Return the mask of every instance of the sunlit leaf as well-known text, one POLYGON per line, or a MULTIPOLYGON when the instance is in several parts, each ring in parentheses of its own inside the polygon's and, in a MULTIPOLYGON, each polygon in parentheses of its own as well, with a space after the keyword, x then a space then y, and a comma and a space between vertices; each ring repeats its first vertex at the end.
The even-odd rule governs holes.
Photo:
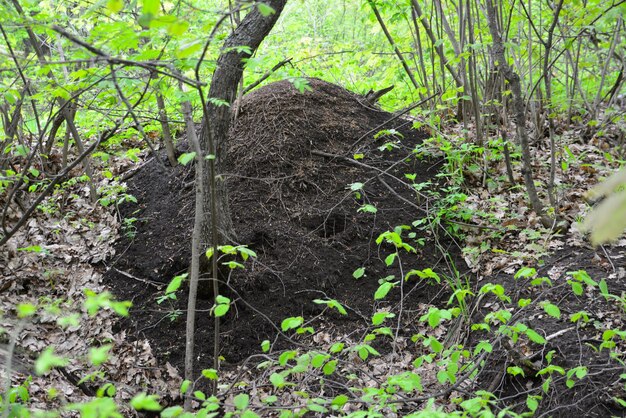
POLYGON ((285 331, 299 327, 304 322, 303 317, 299 316, 298 317, 294 317, 286 318, 286 319, 282 321, 281 326, 282 331, 285 331))
POLYGON ((123 9, 124 5, 124 4, 123 0, 108 0, 107 3, 107 9, 113 13, 117 13, 121 11, 123 9))
POLYGON ((196 152, 192 152, 188 153, 185 153, 181 154, 178 158, 178 162, 182 165, 186 165, 194 159, 196 155, 196 152))
POLYGON ((90 361, 94 366, 98 366, 107 361, 109 356, 109 352, 113 345, 107 344, 109 345, 104 345, 100 347, 94 347, 90 349, 89 356, 90 361))
POLYGON ((54 354, 54 347, 48 347, 41 353, 35 362, 35 371, 37 375, 43 375, 51 370, 56 367, 62 367, 66 366, 69 362, 69 360, 54 354))
POLYGON ((391 282, 383 282, 379 287, 375 293, 374 298, 377 300, 383 299, 395 285, 397 283, 391 282))
POLYGON ((135 410, 140 411, 161 411, 162 408, 158 401, 157 395, 148 395, 145 393, 140 393, 132 398, 130 404, 135 410))

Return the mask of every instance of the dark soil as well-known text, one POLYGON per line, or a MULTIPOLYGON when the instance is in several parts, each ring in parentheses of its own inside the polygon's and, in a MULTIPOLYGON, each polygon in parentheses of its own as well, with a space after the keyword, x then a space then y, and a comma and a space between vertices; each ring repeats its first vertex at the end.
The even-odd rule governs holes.
MULTIPOLYGON (((311 302, 315 299, 335 298, 349 310, 346 317, 329 310, 312 324, 316 329, 339 335, 366 332, 373 309, 381 307, 372 301, 380 279, 393 275, 402 277, 397 263, 388 268, 383 260, 392 250, 385 244, 377 245, 375 240, 381 233, 402 225, 410 226, 435 202, 419 200, 404 174, 415 174, 415 183, 430 181, 436 184, 437 164, 415 158, 412 151, 425 134, 411 129, 411 122, 369 106, 362 97, 325 82, 311 78, 312 91, 300 93, 287 81, 270 84, 244 97, 238 117, 230 132, 226 173, 232 216, 239 242, 252 248, 259 257, 245 263, 246 269, 235 271, 221 291, 237 302, 221 323, 221 354, 224 368, 239 363, 260 350, 261 341, 269 339, 277 350, 291 345, 279 336, 276 327, 284 318, 301 315, 308 321, 323 312, 323 306, 311 302), (356 182, 365 184, 359 197, 349 187, 356 182), (363 266, 367 275, 356 281, 352 272, 363 266), (358 210, 366 203, 377 208, 376 214, 358 210), (396 129, 402 135, 374 135, 383 130, 396 129), (364 159, 354 159, 354 154, 364 154, 364 159)), ((173 276, 188 270, 194 202, 193 167, 161 167, 152 159, 128 181, 129 191, 139 202, 121 207, 122 217, 138 219, 117 244, 117 256, 105 278, 118 297, 134 301, 131 318, 121 324, 138 338, 148 338, 160 359, 182 369, 184 357, 186 290, 179 292, 177 301, 156 302, 173 276)), ((615 316, 616 329, 622 321, 623 312, 610 311, 607 303, 597 297, 576 296, 564 279, 551 288, 533 290, 526 281, 500 275, 484 282, 502 283, 515 300, 527 297, 549 300, 560 307, 563 319, 548 317, 539 305, 527 309, 519 320, 546 337, 573 326, 568 315, 584 309, 593 317, 589 324, 565 331, 548 341, 545 351, 533 353, 539 346, 533 344, 526 354, 538 369, 547 366, 546 353, 555 350, 554 363, 567 369, 586 364, 589 375, 571 390, 565 390, 565 378, 555 375, 554 387, 541 403, 540 416, 594 416, 621 415, 621 411, 612 400, 612 396, 624 396, 617 379, 624 370, 592 347, 602 342, 596 324, 607 322, 606 311, 615 316)), ((514 378, 506 374, 506 367, 520 363, 520 354, 506 345, 497 345, 477 384, 501 397, 503 406, 524 411, 527 393, 536 393, 542 381, 538 378, 514 378)), ((403 270, 431 268, 443 274, 454 274, 442 252, 448 252, 458 268, 464 266, 457 248, 413 227, 402 234, 406 242, 418 249, 416 254, 402 254, 403 270)), ((596 281, 625 264, 622 257, 618 266, 594 265, 594 251, 566 248, 545 263, 546 268, 561 265, 567 272, 585 268, 596 281)), ((198 370, 212 366, 213 321, 208 311, 213 303, 202 299, 198 304, 197 330, 198 370)), ((443 307, 449 296, 443 286, 409 283, 403 305, 409 308, 425 302, 443 307)), ((493 310, 496 300, 486 296, 472 322, 480 322, 481 316, 493 310)), ((610 290, 617 295, 626 288, 623 280, 610 283, 610 290)), ((392 305, 399 301, 399 294, 392 292, 384 302, 392 305)), ((409 325, 403 332, 410 335, 418 331, 409 325)), ((538 370, 527 370, 529 377, 538 370)))
MULTIPOLYGON (((509 276, 501 275, 491 278, 489 282, 502 284, 513 297, 513 303, 517 304, 520 299, 529 298, 539 302, 520 312, 510 323, 523 323, 548 339, 545 346, 524 343, 513 346, 509 343, 499 344, 494 347, 494 353, 490 358, 490 367, 485 368, 479 379, 482 388, 497 394, 502 404, 514 410, 524 410, 528 394, 534 391, 544 396, 535 416, 546 417, 569 417, 578 415, 587 417, 626 416, 624 409, 613 398, 624 398, 625 391, 619 375, 626 371, 623 365, 611 359, 607 349, 599 349, 602 342, 602 328, 608 324, 610 328, 623 329, 624 319, 623 307, 608 301, 597 291, 591 291, 586 286, 583 295, 576 295, 567 280, 573 277, 565 272, 584 271, 596 282, 622 271, 618 276, 607 280, 608 291, 615 295, 626 295, 626 279, 623 275, 625 265, 623 251, 572 247, 567 246, 545 261, 544 267, 537 268, 537 277, 549 277, 549 270, 553 268, 565 269, 557 280, 551 279, 552 285, 531 285, 531 278, 515 280, 509 276), (553 372, 550 390, 546 395, 541 389, 544 379, 532 376, 550 364, 562 367, 565 371, 578 367, 585 367, 588 375, 582 380, 572 379, 575 383, 571 389, 566 386, 567 377, 553 372), (540 302, 549 302, 560 307, 561 319, 546 314, 540 302), (507 375, 506 369, 512 366, 522 367, 525 377, 507 375), (589 317, 589 321, 571 322, 570 315, 584 311, 589 317)), ((495 297, 488 297, 480 304, 484 306, 492 305, 491 309, 483 310, 483 314, 494 310, 493 305, 498 303, 495 297)), ((478 341, 481 335, 475 333, 469 345, 478 341)), ((482 318, 478 315, 473 322, 479 322, 482 318)))
MULTIPOLYGON (((408 225, 425 214, 415 205, 415 194, 403 173, 416 174, 415 183, 432 180, 437 172, 437 165, 411 158, 413 148, 425 135, 411 128, 412 122, 399 118, 387 123, 394 115, 369 106, 362 97, 320 80, 310 79, 311 91, 301 93, 285 80, 257 90, 245 97, 229 139, 227 180, 233 221, 241 244, 246 244, 259 255, 230 278, 230 291, 222 286, 223 292, 239 301, 223 321, 221 336, 224 365, 237 363, 259 351, 262 340, 276 338, 276 325, 286 317, 302 315, 307 320, 322 312, 323 306, 313 303, 314 299, 335 298, 348 309, 347 317, 330 312, 322 319, 328 332, 349 333, 367 325, 374 307, 373 296, 380 279, 393 274, 400 278, 399 267, 386 267, 384 259, 392 250, 385 245, 379 246, 374 242, 380 233, 401 225, 408 225), (400 134, 382 136, 375 140, 373 136, 383 129, 396 129, 400 134), (366 183, 358 198, 349 186, 356 182, 366 183), (376 206, 378 213, 357 212, 364 203, 376 206), (365 266, 366 276, 357 281, 353 276, 353 271, 365 266), (353 160, 354 153, 364 153, 364 159, 353 160), (390 143, 391 150, 377 150, 386 143, 390 143)), ((123 218, 137 217, 132 236, 123 236, 117 244, 117 256, 106 278, 118 297, 134 301, 131 318, 123 325, 134 330, 138 338, 149 337, 158 356, 183 370, 186 293, 179 294, 178 302, 157 304, 156 300, 173 276, 186 271, 189 264, 194 201, 192 168, 161 168, 153 159, 128 181, 129 190, 139 201, 121 208, 123 218)), ((421 246, 415 242, 422 234, 410 239, 405 231, 407 242, 418 249, 417 254, 403 254, 404 268, 430 268, 449 274, 444 258, 432 244, 421 246)), ((201 368, 211 367, 213 326, 209 314, 210 302, 200 300, 197 337, 201 368)), ((422 284, 411 291, 405 303, 412 304, 437 302, 442 289, 422 284)), ((287 344, 278 340, 277 348, 287 344)))

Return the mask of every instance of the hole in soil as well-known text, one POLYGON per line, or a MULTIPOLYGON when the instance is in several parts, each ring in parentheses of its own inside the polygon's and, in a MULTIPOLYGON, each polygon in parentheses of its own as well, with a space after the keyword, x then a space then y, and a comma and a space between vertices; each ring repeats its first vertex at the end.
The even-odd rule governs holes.
POLYGON ((258 253, 265 254, 267 251, 272 249, 275 245, 276 239, 265 231, 255 231, 251 238, 247 240, 249 248, 254 250, 258 253))
POLYGON ((329 238, 341 233, 346 229, 347 217, 344 213, 332 213, 327 216, 319 216, 312 219, 307 223, 310 228, 313 229, 316 234, 323 238, 329 238))

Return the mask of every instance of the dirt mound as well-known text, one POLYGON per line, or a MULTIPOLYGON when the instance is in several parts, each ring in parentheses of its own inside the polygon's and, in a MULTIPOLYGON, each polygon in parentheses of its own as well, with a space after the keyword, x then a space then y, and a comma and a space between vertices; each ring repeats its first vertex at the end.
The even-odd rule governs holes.
MULTIPOLYGON (((423 215, 405 173, 415 174, 414 183, 432 179, 437 168, 413 157, 413 150, 424 134, 410 128, 411 123, 368 105, 362 97, 320 80, 310 79, 311 91, 301 93, 288 81, 271 84, 246 96, 230 135, 226 179, 229 188, 232 216, 239 240, 257 252, 258 258, 231 277, 230 283, 237 305, 225 319, 222 328, 222 353, 226 364, 240 361, 259 349, 260 342, 277 334, 271 322, 278 323, 285 317, 299 315, 309 319, 323 310, 312 299, 334 298, 348 308, 348 316, 328 315, 321 319, 329 333, 344 333, 368 324, 379 279, 392 275, 402 277, 401 268, 438 268, 443 258, 433 245, 423 245, 419 239, 430 239, 417 231, 407 231, 404 236, 408 243, 418 249, 417 254, 402 256, 402 265, 387 266, 384 260, 391 250, 374 242, 380 233, 401 225, 409 225, 423 215), (365 268, 366 276, 357 281, 352 274, 357 268, 365 268), (357 193, 350 188, 355 182, 363 186, 357 193)), ((159 306, 156 302, 159 292, 157 283, 165 283, 188 265, 193 203, 191 168, 178 168, 159 171, 157 163, 151 162, 129 181, 129 191, 137 197, 139 204, 122 207, 122 216, 139 218, 134 225, 133 236, 127 236, 118 243, 119 258, 108 276, 109 283, 121 297, 134 300, 135 306, 130 325, 139 334, 151 338, 158 353, 173 364, 181 367, 184 350, 184 314, 186 294, 159 306)), ((199 319, 200 365, 210 365, 210 345, 213 324, 208 315, 200 315, 199 319)), ((424 284, 413 284, 406 290, 404 304, 438 301, 440 290, 424 284)), ((210 303, 202 300, 198 309, 210 309, 210 303)), ((397 303, 398 295, 389 297, 390 303, 397 303)))
POLYGON ((310 79, 309 85, 312 90, 301 94, 289 81, 278 82, 249 94, 243 99, 238 119, 231 132, 232 144, 230 150, 233 172, 259 177, 274 175, 292 175, 301 180, 313 178, 319 173, 310 169, 319 170, 325 167, 315 163, 310 151, 315 149, 338 153, 345 152, 360 136, 389 119, 390 114, 371 107, 363 98, 340 87, 317 79, 310 79), (238 167, 242 162, 246 166, 238 167))

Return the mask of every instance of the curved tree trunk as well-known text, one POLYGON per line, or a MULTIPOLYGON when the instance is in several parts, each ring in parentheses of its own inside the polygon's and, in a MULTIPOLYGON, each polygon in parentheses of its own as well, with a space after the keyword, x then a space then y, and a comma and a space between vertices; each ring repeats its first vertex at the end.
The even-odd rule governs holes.
MULTIPOLYGON (((196 171, 196 213, 193 233, 191 273, 187 318, 187 328, 185 362, 185 378, 193 382, 195 327, 195 310, 198 287, 199 272, 211 272, 212 278, 217 279, 217 254, 210 260, 203 256, 204 250, 211 248, 216 252, 216 247, 221 244, 235 242, 235 233, 228 203, 228 195, 225 183, 216 173, 221 173, 227 160, 226 149, 227 136, 231 121, 231 107, 236 97, 238 85, 241 80, 243 71, 243 59, 247 58, 255 51, 274 25, 288 0, 267 0, 263 2, 274 9, 274 13, 264 17, 255 5, 225 41, 212 78, 199 140, 194 140, 194 131, 190 132, 190 140, 194 145, 199 161, 196 171), (233 47, 247 47, 245 52, 233 47), (215 156, 215 159, 207 159, 203 156, 215 156)), ((215 317, 214 342, 214 369, 219 369, 219 317, 215 317)), ((185 410, 189 411, 191 406, 191 398, 188 394, 194 389, 191 385, 185 399, 185 410)), ((214 298, 219 294, 218 280, 212 280, 214 298)))
MULTIPOLYGON (((223 180, 219 178, 219 173, 223 172, 224 163, 227 159, 226 150, 227 135, 231 121, 231 107, 224 105, 216 105, 212 99, 218 99, 232 105, 235 101, 238 87, 243 71, 243 60, 249 57, 256 50, 275 24, 288 0, 266 0, 264 3, 273 8, 276 12, 264 17, 256 6, 250 11, 226 40, 223 46, 223 51, 217 62, 217 66, 212 78, 209 92, 208 113, 208 120, 203 120, 200 141, 203 150, 208 154, 214 154, 216 158, 215 168, 218 175, 215 189, 218 230, 218 244, 234 242, 236 237, 228 205, 228 194, 223 180), (244 46, 249 48, 247 52, 232 48, 244 46), (209 146, 212 141, 216 149, 212 151, 209 146)), ((202 246, 207 249, 211 244, 212 237, 211 228, 211 193, 205 193, 204 203, 205 213, 202 231, 202 246)), ((197 179, 206 185, 205 190, 210 190, 210 168, 209 161, 205 161, 204 179, 197 179)))

